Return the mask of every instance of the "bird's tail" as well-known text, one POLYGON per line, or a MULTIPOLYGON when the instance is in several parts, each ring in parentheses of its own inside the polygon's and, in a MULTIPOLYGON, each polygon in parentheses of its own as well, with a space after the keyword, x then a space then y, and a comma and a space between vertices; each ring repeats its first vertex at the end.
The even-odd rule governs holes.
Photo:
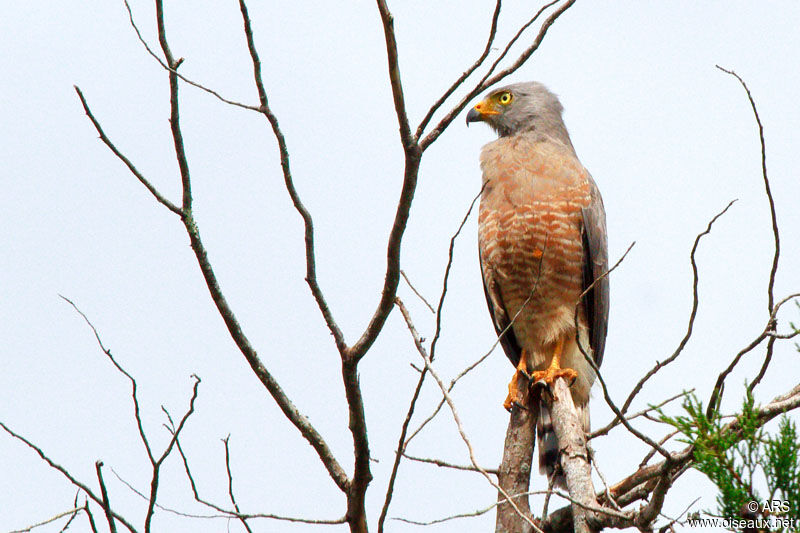
MULTIPOLYGON (((566 489, 566 481, 559 464, 559 450, 557 438, 553 428, 551 414, 547 406, 541 403, 537 423, 537 442, 539 450, 539 468, 540 474, 546 474, 549 481, 554 479, 553 486, 560 489, 566 489)), ((581 406, 575 405, 579 419, 582 423, 584 431, 588 433, 590 429, 589 405, 588 404, 581 406)))

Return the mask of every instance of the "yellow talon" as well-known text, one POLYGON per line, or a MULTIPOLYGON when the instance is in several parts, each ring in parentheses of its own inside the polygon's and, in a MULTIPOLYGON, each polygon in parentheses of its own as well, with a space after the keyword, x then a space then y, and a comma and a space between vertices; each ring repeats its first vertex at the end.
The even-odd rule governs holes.
MULTIPOLYGON (((575 370, 568 368, 561 368, 560 364, 563 350, 564 340, 562 336, 556 344, 549 367, 541 371, 534 371, 532 375, 532 380, 534 383, 543 382, 547 384, 551 391, 556 380, 561 377, 565 378, 570 385, 579 376, 575 370)), ((557 399, 553 390, 553 397, 556 401, 557 399)))
POLYGON ((504 408, 510 412, 514 404, 524 406, 524 399, 523 392, 519 385, 520 375, 524 376, 526 381, 529 382, 530 377, 527 371, 527 355, 525 350, 523 349, 515 372, 508 386, 508 394, 503 404, 504 408))

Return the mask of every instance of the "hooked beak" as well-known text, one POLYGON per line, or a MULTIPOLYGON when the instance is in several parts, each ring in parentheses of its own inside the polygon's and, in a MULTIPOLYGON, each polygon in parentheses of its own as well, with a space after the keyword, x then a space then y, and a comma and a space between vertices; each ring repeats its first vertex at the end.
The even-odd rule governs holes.
POLYGON ((500 113, 496 108, 494 102, 487 99, 480 102, 470 109, 466 117, 467 126, 472 122, 486 121, 489 116, 497 115, 500 113))

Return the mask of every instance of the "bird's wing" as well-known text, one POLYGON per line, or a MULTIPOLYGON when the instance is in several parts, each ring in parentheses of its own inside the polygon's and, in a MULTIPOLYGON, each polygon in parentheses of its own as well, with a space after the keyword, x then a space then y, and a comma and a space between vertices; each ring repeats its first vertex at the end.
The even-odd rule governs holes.
POLYGON ((493 276, 492 270, 486 266, 479 250, 479 261, 482 275, 484 291, 491 317, 502 347, 506 355, 515 367, 519 364, 521 353, 521 349, 515 335, 512 327, 509 327, 511 320, 505 307, 500 289, 493 276))
POLYGON ((590 203, 583 211, 583 247, 584 253, 583 290, 587 289, 593 282, 597 281, 593 287, 584 298, 588 324, 590 329, 590 343, 596 364, 599 368, 603 358, 608 324, 609 302, 609 280, 606 274, 608 270, 608 240, 605 211, 600 193, 593 179, 589 175, 590 195, 590 203))

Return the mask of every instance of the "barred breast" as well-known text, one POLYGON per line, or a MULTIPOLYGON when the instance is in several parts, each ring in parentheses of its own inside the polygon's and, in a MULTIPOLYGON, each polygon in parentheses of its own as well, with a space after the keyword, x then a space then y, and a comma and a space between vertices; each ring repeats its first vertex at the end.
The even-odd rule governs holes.
MULTIPOLYGON (((479 247, 485 269, 490 269, 499 287, 506 310, 519 343, 529 354, 534 369, 539 369, 549 363, 545 355, 553 352, 548 347, 564 334, 574 335, 574 318, 575 306, 582 291, 583 273, 582 210, 590 201, 588 174, 569 147, 517 137, 501 138, 485 147, 480 158, 485 184, 481 200, 479 219, 479 247)), ((585 323, 584 316, 578 318, 585 323)))

